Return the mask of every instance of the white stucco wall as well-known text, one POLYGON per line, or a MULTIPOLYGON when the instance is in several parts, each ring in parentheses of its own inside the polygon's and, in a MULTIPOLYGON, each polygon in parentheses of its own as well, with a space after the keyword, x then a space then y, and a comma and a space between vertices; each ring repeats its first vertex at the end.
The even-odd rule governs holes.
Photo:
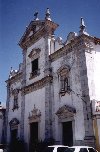
MULTIPOLYGON (((11 109, 13 109, 14 101, 14 97, 11 93, 10 98, 9 106, 8 121, 7 136, 7 141, 10 142, 10 127, 9 123, 13 118, 17 118, 19 120, 18 131, 18 137, 20 137, 20 128, 21 114, 21 102, 22 100, 21 91, 19 91, 18 96, 18 109, 14 109, 14 111, 11 109)), ((11 87, 13 90, 16 89, 21 88, 21 82, 19 81, 14 83, 11 85, 11 87)))
POLYGON ((77 58, 75 54, 72 52, 71 52, 65 57, 59 58, 59 59, 53 62, 52 61, 53 73, 54 79, 53 83, 54 89, 54 94, 53 115, 55 116, 54 120, 55 120, 54 124, 56 129, 54 131, 55 137, 58 142, 61 138, 59 127, 58 118, 55 114, 59 108, 66 104, 67 105, 68 105, 75 108, 76 109, 76 113, 74 117, 75 126, 74 130, 75 128, 74 136, 75 140, 83 140, 84 138, 85 133, 84 122, 83 110, 83 106, 81 98, 81 89, 79 75, 78 76, 79 70, 78 72, 79 68, 77 62, 77 58), (57 71, 62 65, 67 65, 72 68, 71 69, 69 74, 70 76, 70 85, 71 89, 75 92, 70 92, 70 94, 66 93, 64 97, 63 95, 62 98, 59 94, 60 86, 60 82, 58 78, 57 71), (77 96, 77 94, 80 94, 80 96, 77 96))
POLYGON ((44 38, 41 38, 40 40, 27 49, 26 60, 26 85, 28 85, 35 82, 36 81, 44 77, 44 71, 45 57, 45 43, 44 38), (33 78, 35 79, 28 79, 30 78, 30 74, 32 71, 31 60, 32 62, 31 58, 28 57, 28 56, 32 50, 34 48, 38 48, 42 51, 40 51, 40 56, 38 62, 39 60, 39 63, 40 75, 36 77, 33 78))
POLYGON ((85 53, 86 59, 87 73, 88 81, 89 91, 90 99, 92 100, 94 99, 100 101, 100 66, 99 68, 100 62, 100 45, 96 45, 93 43, 91 43, 93 47, 94 48, 90 51, 92 52, 90 53, 86 51, 85 53))
POLYGON ((29 134, 30 128, 29 121, 28 116, 29 118, 29 112, 31 115, 31 112, 34 108, 34 104, 36 108, 36 109, 40 110, 41 114, 41 115, 39 123, 39 139, 42 139, 42 141, 45 137, 45 133, 44 135, 45 131, 45 88, 43 88, 38 90, 37 90, 26 95, 25 96, 25 117, 24 124, 25 122, 24 127, 24 133, 26 142, 28 143, 30 138, 30 132, 29 134))
POLYGON ((100 45, 95 45, 94 48, 95 52, 94 65, 94 76, 95 90, 95 99, 99 101, 100 101, 100 45))

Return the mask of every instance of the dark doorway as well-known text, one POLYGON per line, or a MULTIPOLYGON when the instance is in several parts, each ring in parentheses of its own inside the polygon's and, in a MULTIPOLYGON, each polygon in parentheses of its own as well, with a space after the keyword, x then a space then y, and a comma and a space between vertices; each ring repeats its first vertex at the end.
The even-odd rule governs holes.
POLYGON ((71 146, 73 145, 73 136, 72 125, 72 121, 68 121, 70 122, 63 122, 62 125, 62 140, 64 145, 71 146))
POLYGON ((30 152, 33 151, 34 151, 34 149, 38 141, 38 122, 33 122, 35 123, 31 123, 30 126, 30 152))
POLYGON ((11 141, 10 145, 9 149, 10 147, 10 152, 17 152, 17 147, 18 149, 17 143, 17 139, 18 129, 12 129, 11 132, 11 141))
POLYGON ((17 131, 18 133, 17 129, 13 129, 15 130, 11 130, 11 142, 14 142, 12 143, 16 142, 17 138, 17 131))

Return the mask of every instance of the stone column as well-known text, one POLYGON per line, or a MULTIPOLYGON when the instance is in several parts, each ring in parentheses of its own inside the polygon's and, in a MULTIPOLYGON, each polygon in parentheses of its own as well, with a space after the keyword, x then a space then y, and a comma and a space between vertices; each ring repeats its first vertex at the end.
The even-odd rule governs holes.
MULTIPOLYGON (((20 128, 20 137, 23 141, 24 139, 24 122, 25 108, 25 96, 23 91, 22 93, 21 96, 22 94, 21 107, 21 115, 20 128)), ((26 85, 26 50, 27 49, 23 50, 23 64, 22 77, 22 81, 21 86, 22 84, 22 91, 23 89, 26 85)))
MULTIPOLYGON (((52 99, 51 95, 52 97, 51 88, 51 81, 50 83, 49 81, 45 87, 45 139, 48 140, 51 138, 52 138, 52 99)), ((49 76, 47 75, 51 76, 51 70, 49 58, 50 49, 50 45, 51 37, 50 35, 46 35, 45 38, 45 66, 44 73, 44 77, 49 76)))
POLYGON ((86 58, 85 54, 85 50, 86 49, 82 48, 84 46, 81 46, 80 50, 78 50, 78 60, 80 75, 80 80, 81 88, 82 92, 81 97, 83 104, 84 121, 85 133, 84 141, 84 145, 92 146, 95 147, 94 135, 93 128, 92 112, 91 109, 92 111, 91 107, 91 103, 89 93, 88 79, 87 72, 86 58))

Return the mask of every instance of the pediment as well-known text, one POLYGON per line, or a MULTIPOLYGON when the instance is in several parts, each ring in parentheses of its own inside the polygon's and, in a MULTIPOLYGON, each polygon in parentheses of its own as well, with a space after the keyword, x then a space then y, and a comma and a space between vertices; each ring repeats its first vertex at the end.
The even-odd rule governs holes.
POLYGON ((62 118, 73 117, 76 112, 76 109, 75 108, 68 105, 63 105, 65 106, 60 107, 56 113, 56 115, 60 118, 62 118))
POLYGON ((58 75, 63 76, 68 74, 70 70, 70 67, 67 65, 63 65, 65 66, 61 66, 57 71, 58 75))
POLYGON ((29 119, 30 124, 32 122, 39 121, 40 117, 41 117, 41 113, 39 109, 38 110, 34 104, 34 107, 32 111, 31 112, 30 114, 29 112, 29 118, 28 116, 29 119))
POLYGON ((9 122, 10 126, 14 126, 19 124, 19 120, 16 118, 14 118, 9 122))
POLYGON ((28 56, 30 58, 34 58, 39 56, 41 50, 39 48, 36 48, 32 49, 32 50, 28 56))
POLYGON ((28 41, 29 40, 31 40, 32 36, 33 38, 35 34, 43 27, 44 23, 44 21, 42 21, 38 20, 40 21, 31 21, 29 25, 28 24, 28 28, 27 26, 26 29, 24 33, 19 42, 19 45, 22 46, 22 44, 28 41))

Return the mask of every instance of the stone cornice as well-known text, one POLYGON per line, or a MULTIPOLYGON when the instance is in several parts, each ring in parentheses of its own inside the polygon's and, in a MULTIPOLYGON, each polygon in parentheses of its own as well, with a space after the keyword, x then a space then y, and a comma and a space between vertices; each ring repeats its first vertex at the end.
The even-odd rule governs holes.
POLYGON ((71 40, 71 42, 66 45, 55 52, 49 56, 49 57, 51 61, 52 62, 58 59, 59 58, 64 57, 62 56, 66 55, 71 52, 75 50, 85 49, 88 50, 86 49, 91 49, 92 47, 90 43, 90 42, 94 42, 94 38, 83 34, 83 35, 77 37, 73 40, 71 40))
POLYGON ((14 76, 10 78, 7 80, 6 79, 6 83, 13 83, 21 80, 22 78, 22 72, 21 72, 19 73, 18 73, 14 76))
POLYGON ((49 28, 51 32, 52 31, 52 33, 55 29, 56 31, 56 29, 59 25, 51 21, 47 20, 45 22, 45 29, 48 31, 49 28), (52 29, 53 30, 51 30, 51 29, 52 29))
POLYGON ((49 75, 45 77, 40 80, 33 83, 27 86, 25 86, 22 90, 22 94, 27 94, 38 89, 40 89, 46 85, 47 84, 52 82, 53 77, 49 75))
POLYGON ((51 62, 52 62, 65 55, 66 55, 65 47, 64 47, 60 49, 55 52, 49 56, 51 62))
POLYGON ((95 44, 99 44, 100 46, 100 38, 98 38, 94 37, 94 42, 95 44))

